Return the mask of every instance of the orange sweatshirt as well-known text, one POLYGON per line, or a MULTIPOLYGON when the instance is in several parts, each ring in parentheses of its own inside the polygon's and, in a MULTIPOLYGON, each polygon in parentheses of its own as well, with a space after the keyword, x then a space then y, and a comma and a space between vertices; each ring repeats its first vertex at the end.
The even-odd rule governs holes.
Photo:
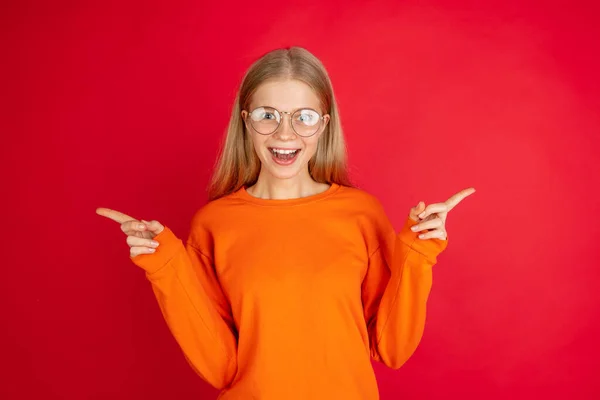
POLYGON ((432 268, 438 255, 447 245, 447 241, 436 239, 421 240, 409 227, 415 224, 409 217, 400 232, 396 233, 378 200, 362 190, 333 184, 327 191, 300 199, 270 200, 255 198, 243 189, 207 204, 193 216, 190 234, 185 244, 167 227, 155 238, 160 244, 155 254, 135 256, 133 262, 145 270, 166 321, 190 364, 199 375, 213 386, 222 389, 219 400, 254 399, 267 400, 322 399, 369 400, 378 399, 378 389, 370 358, 380 361, 392 368, 398 368, 411 356, 421 339, 425 323, 426 305, 432 282, 432 268))

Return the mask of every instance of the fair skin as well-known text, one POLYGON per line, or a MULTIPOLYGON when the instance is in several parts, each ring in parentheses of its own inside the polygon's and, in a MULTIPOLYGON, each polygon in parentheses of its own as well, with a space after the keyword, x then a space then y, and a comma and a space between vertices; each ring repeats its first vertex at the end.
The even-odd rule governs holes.
MULTIPOLYGON (((258 106, 270 106, 282 111, 292 112, 298 109, 307 107, 315 110, 325 117, 321 127, 315 135, 308 137, 301 137, 294 132, 289 121, 290 115, 283 113, 283 120, 277 131, 269 135, 260 135, 246 122, 247 133, 251 135, 255 151, 261 162, 261 169, 256 184, 247 189, 248 193, 256 197, 267 199, 287 199, 304 197, 320 193, 328 189, 330 185, 314 182, 308 171, 308 162, 316 151, 318 142, 330 117, 321 110, 319 99, 309 86, 298 80, 273 80, 262 83, 256 91, 247 110, 243 110, 241 116, 246 121, 247 113, 258 106), (295 149, 300 150, 296 160, 288 165, 281 165, 273 161, 272 148, 295 149)), ((462 190, 443 202, 427 205, 422 201, 410 209, 409 218, 417 223, 411 228, 415 232, 419 232, 418 239, 423 240, 438 239, 447 240, 446 222, 448 213, 465 198, 476 191, 471 187, 462 190)), ((154 238, 164 230, 164 225, 157 221, 139 220, 118 211, 106 208, 97 208, 96 213, 119 223, 122 231, 127 237, 126 241, 130 248, 130 257, 154 253, 159 244, 154 238)))
POLYGON ((241 116, 245 123, 247 132, 251 137, 254 149, 261 162, 261 169, 256 184, 246 189, 248 193, 256 197, 267 199, 288 199, 304 197, 320 193, 328 189, 330 185, 316 182, 310 176, 308 169, 308 163, 315 153, 320 138, 330 118, 329 114, 323 114, 318 96, 307 84, 297 80, 286 79, 284 80, 272 80, 262 83, 253 94, 249 107, 241 112, 241 116), (294 132, 290 124, 290 114, 282 114, 283 119, 278 129, 270 135, 264 135, 257 133, 247 119, 248 113, 260 106, 270 106, 280 111, 293 112, 298 109, 307 108, 313 109, 324 117, 319 130, 313 136, 307 137, 300 136, 294 132), (291 165, 280 165, 275 162, 271 151, 272 148, 287 149, 296 149, 300 150, 296 160, 291 165))

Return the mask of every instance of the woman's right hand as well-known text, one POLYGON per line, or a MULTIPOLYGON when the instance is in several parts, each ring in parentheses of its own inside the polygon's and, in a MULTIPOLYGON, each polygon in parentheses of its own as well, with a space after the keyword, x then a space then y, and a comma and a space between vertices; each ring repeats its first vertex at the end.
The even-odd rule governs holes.
POLYGON ((127 236, 126 242, 130 247, 130 257, 133 258, 138 255, 143 254, 153 254, 159 243, 153 239, 164 230, 164 226, 156 220, 149 221, 143 220, 138 220, 118 211, 106 208, 97 208, 96 211, 97 214, 108 218, 120 224, 121 229, 127 236))

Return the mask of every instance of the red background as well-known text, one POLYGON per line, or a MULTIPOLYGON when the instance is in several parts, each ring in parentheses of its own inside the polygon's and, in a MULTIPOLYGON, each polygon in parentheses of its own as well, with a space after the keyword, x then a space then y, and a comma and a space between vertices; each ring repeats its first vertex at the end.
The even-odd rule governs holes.
POLYGON ((594 2, 382 2, 138 2, 17 2, 1 5, 2 61, 1 162, 3 210, 0 349, 1 353, 0 397, 4 399, 152 399, 215 398, 217 393, 192 372, 166 327, 143 273, 129 261, 126 242, 117 224, 95 215, 96 206, 115 208, 139 218, 158 219, 185 238, 192 213, 206 201, 205 188, 243 71, 261 54, 277 47, 301 44, 321 59, 332 77, 347 138, 353 177, 358 185, 378 196, 397 228, 417 201, 439 202, 467 186, 478 190, 451 212, 447 224, 451 244, 437 261, 425 335, 415 355, 397 372, 376 364, 382 399, 532 399, 600 399, 599 303, 598 198, 600 110, 598 5, 594 2))

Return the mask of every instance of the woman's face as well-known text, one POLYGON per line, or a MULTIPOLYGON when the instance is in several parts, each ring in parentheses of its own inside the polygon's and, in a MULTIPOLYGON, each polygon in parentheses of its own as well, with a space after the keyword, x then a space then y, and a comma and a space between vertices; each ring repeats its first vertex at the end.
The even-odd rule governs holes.
MULTIPOLYGON (((318 97, 309 86, 299 80, 270 80, 261 84, 253 95, 248 109, 242 111, 242 117, 245 122, 246 128, 251 136, 255 151, 262 163, 261 174, 266 172, 277 179, 286 179, 295 177, 302 173, 308 174, 308 162, 316 152, 318 140, 330 118, 329 114, 323 115, 318 97), (298 136, 292 128, 290 122, 291 115, 282 113, 287 112, 292 113, 297 110, 307 108, 315 110, 324 117, 317 132, 309 137, 298 136), (251 124, 248 112, 252 112, 256 107, 271 107, 280 111, 281 121, 280 125, 275 132, 269 135, 264 135, 257 132, 251 124), (289 153, 289 150, 296 150, 295 155, 281 153, 289 153)), ((273 115, 268 114, 265 118, 273 119, 273 115)), ((308 115, 302 119, 311 118, 308 115)))

